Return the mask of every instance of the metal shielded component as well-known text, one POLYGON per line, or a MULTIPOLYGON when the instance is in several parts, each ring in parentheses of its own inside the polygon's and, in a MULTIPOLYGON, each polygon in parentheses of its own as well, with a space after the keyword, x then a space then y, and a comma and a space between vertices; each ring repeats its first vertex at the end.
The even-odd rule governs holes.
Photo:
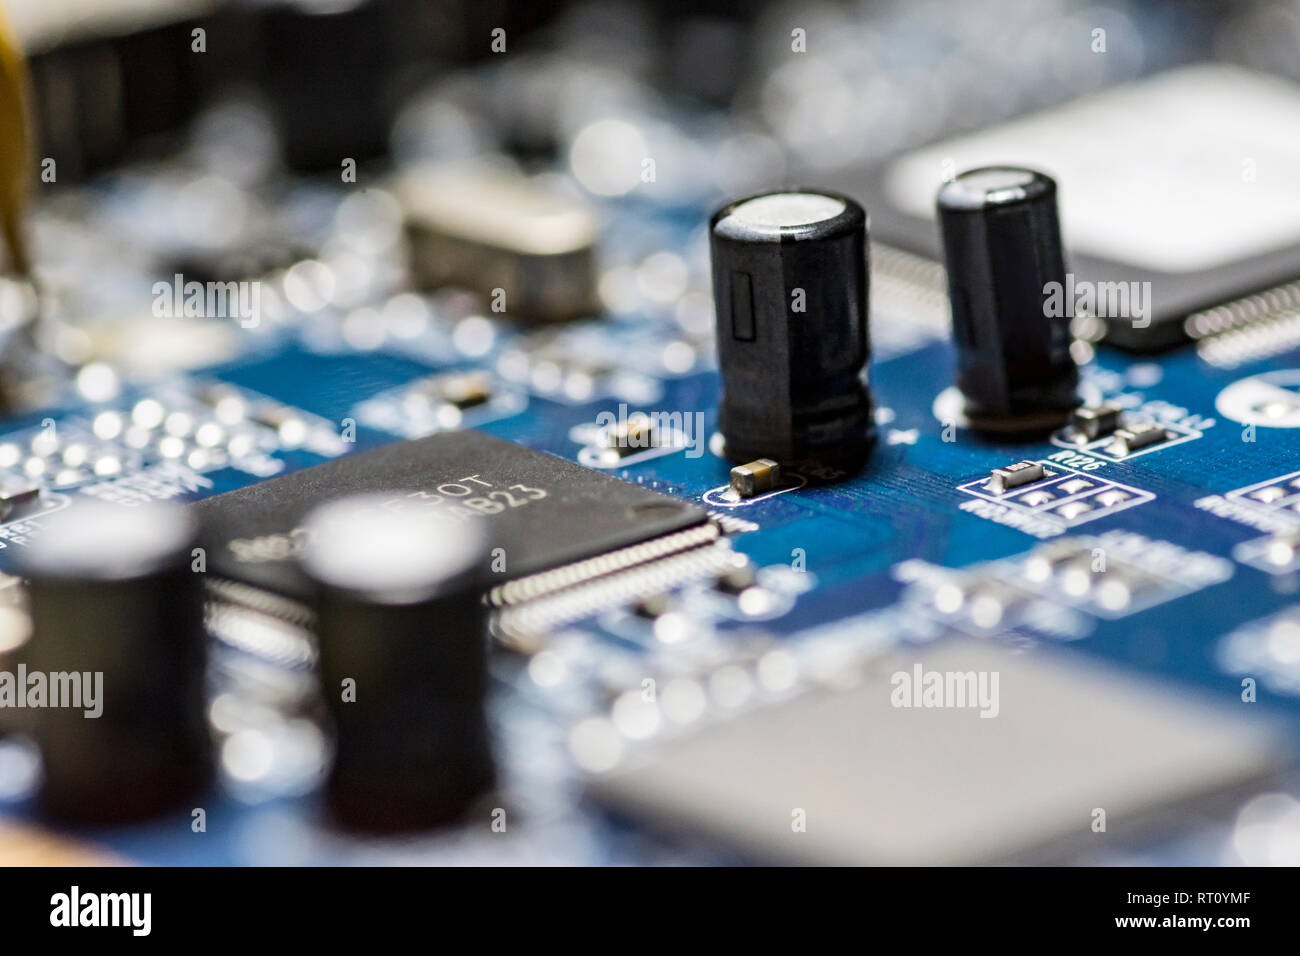
POLYGON ((400 175, 393 189, 405 213, 411 243, 412 269, 418 282, 430 288, 456 284, 492 297, 504 294, 504 314, 528 320, 549 321, 573 319, 593 313, 596 303, 593 246, 597 233, 596 217, 590 207, 541 187, 524 176, 490 168, 471 169, 453 165, 428 165, 400 175))
POLYGON ((1283 734, 1242 714, 1212 707, 1073 655, 1016 654, 987 642, 956 639, 894 653, 849 690, 817 690, 668 741, 589 784, 594 798, 617 813, 673 834, 710 840, 754 861, 802 864, 967 865, 1007 862, 1054 862, 1095 843, 1094 808, 1104 808, 1111 846, 1130 846, 1144 824, 1170 819, 1177 808, 1205 803, 1272 779, 1287 761, 1283 734), (792 810, 804 810, 806 829, 792 827, 792 810), (939 697, 927 697, 937 678, 939 697))

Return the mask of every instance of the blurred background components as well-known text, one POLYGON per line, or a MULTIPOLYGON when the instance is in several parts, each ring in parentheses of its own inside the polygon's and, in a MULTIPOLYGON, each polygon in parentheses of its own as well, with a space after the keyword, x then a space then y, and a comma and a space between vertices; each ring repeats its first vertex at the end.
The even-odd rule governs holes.
POLYGON ((11 271, 25 276, 30 268, 23 218, 34 176, 31 136, 30 95, 28 69, 19 39, 8 22, 4 10, 0 8, 0 230, 6 246, 6 259, 11 271))
POLYGON ((472 289, 486 297, 493 312, 540 321, 571 319, 591 315, 596 309, 596 274, 593 248, 597 235, 596 213, 586 204, 508 170, 499 170, 442 165, 419 167, 401 176, 394 191, 405 213, 412 246, 412 265, 417 281, 431 289, 451 284, 472 289))
POLYGON ((8 4, 16 29, 30 58, 36 121, 35 131, 41 155, 56 160, 55 179, 46 182, 71 182, 123 160, 131 149, 159 135, 177 131, 196 114, 208 81, 209 62, 217 70, 222 57, 218 51, 210 62, 205 51, 220 0, 18 0, 8 4))

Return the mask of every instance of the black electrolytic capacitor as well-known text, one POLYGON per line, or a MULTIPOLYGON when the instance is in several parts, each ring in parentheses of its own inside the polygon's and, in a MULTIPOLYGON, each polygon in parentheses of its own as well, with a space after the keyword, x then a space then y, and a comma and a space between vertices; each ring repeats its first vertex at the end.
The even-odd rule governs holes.
MULTIPOLYGON (((362 162, 383 153, 397 104, 397 75, 404 64, 399 53, 407 4, 402 0, 260 0, 246 6, 260 15, 264 83, 281 129, 285 161, 291 169, 306 172, 333 170, 336 176, 344 159, 362 162)), ((408 24, 405 29, 416 29, 419 24, 408 24)))
POLYGON ((1048 429, 1062 424, 1079 401, 1075 393, 1079 375, 1070 351, 1069 311, 1052 307, 1052 282, 1063 290, 1066 278, 1056 199, 1056 184, 1050 177, 1032 170, 1008 167, 986 167, 963 173, 939 189, 937 204, 949 284, 957 358, 957 384, 965 398, 965 414, 973 429, 1012 432, 1048 429))
POLYGON ((28 579, 33 632, 25 662, 29 674, 43 674, 52 692, 56 681, 80 683, 80 705, 46 706, 34 712, 33 734, 43 757, 42 807, 51 817, 79 823, 105 823, 132 820, 184 806, 210 780, 211 746, 205 715, 206 640, 202 618, 202 576, 193 569, 196 524, 186 509, 163 505, 129 508, 86 500, 44 519, 30 546, 22 550, 23 570, 28 579))
POLYGON ((316 508, 304 522, 307 544, 301 565, 316 586, 321 679, 324 699, 334 724, 335 758, 326 791, 332 813, 346 827, 372 831, 412 830, 456 821, 495 781, 484 707, 487 687, 486 611, 482 599, 489 558, 487 540, 479 522, 440 514, 450 503, 401 492, 347 497, 316 508))
POLYGON ((863 463, 875 436, 865 367, 869 357, 866 213, 856 201, 833 193, 801 190, 761 195, 725 205, 712 218, 710 226, 713 283, 716 307, 718 351, 722 382, 718 421, 727 457, 738 463, 764 458, 786 463, 810 458, 856 470, 863 463))

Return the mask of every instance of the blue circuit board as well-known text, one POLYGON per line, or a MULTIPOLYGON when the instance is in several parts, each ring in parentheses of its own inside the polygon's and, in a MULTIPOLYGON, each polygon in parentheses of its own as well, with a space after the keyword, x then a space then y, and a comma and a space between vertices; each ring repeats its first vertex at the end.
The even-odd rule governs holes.
MULTIPOLYGON (((955 422, 945 410, 954 354, 949 342, 938 336, 872 361, 870 383, 877 403, 879 445, 861 475, 837 476, 810 468, 776 494, 728 503, 717 494, 727 486, 730 464, 710 450, 719 384, 706 333, 692 336, 674 316, 646 309, 603 317, 559 334, 594 342, 612 358, 599 378, 558 397, 555 380, 517 367, 534 333, 508 321, 477 318, 493 334, 470 355, 458 347, 444 301, 426 297, 416 335, 354 346, 342 334, 342 312, 254 339, 235 360, 174 376, 163 384, 129 385, 106 402, 75 397, 5 424, 0 444, 30 447, 52 422, 65 447, 81 432, 112 434, 98 416, 119 413, 124 431, 143 420, 158 436, 176 411, 199 417, 175 423, 178 442, 166 455, 153 438, 140 457, 120 456, 120 472, 69 478, 59 507, 76 509, 88 495, 129 502, 162 497, 188 501, 401 439, 407 426, 382 418, 384 399, 432 373, 480 368, 510 397, 461 423, 569 460, 584 461, 585 438, 600 414, 674 409, 700 425, 681 445, 599 466, 624 479, 702 504, 741 522, 731 546, 750 559, 767 588, 768 600, 742 608, 734 598, 697 594, 684 625, 709 641, 740 644, 761 632, 764 638, 797 643, 848 636, 872 643, 928 639, 954 627, 1030 652, 1057 643, 1225 704, 1241 701, 1243 670, 1261 681, 1255 707, 1287 719, 1300 715, 1296 660, 1251 640, 1248 626, 1294 607, 1300 574, 1251 558, 1266 529, 1290 527, 1284 496, 1251 497, 1251 488, 1287 485, 1300 470, 1300 431, 1247 425, 1224 415, 1222 395, 1235 382, 1291 367, 1288 354, 1227 370, 1205 362, 1192 350, 1136 358, 1104 349, 1088 350, 1082 394, 1143 411, 1180 439, 1129 458, 1065 442, 990 444, 955 422), (1062 536, 1085 535, 1155 575, 1145 593, 1105 608, 1043 592, 1057 612, 984 626, 926 605, 916 597, 952 569, 997 569, 1062 536), (198 386, 230 385, 249 401, 291 407, 305 425, 291 440, 214 468, 196 441, 202 412, 191 407, 198 386), (1029 506, 986 493, 983 483, 991 469, 1024 459, 1043 462, 1061 480, 1077 482, 1049 506, 1029 506), (646 360, 646 343, 679 343, 687 357, 670 374, 646 360), (1056 503, 1119 490, 1119 507, 1093 502, 1063 518, 1056 503), (348 441, 332 445, 301 438, 316 428, 332 434, 350 420, 357 424, 348 441)), ((254 782, 240 759, 227 760, 220 786, 204 800, 207 832, 196 838, 188 812, 145 825, 74 834, 120 856, 147 864, 338 863, 338 862, 664 862, 721 859, 713 850, 663 842, 608 818, 586 802, 565 741, 573 721, 600 708, 600 693, 540 687, 518 655, 501 652, 492 703, 507 791, 525 821, 509 842, 481 835, 476 829, 397 841, 370 841, 335 833, 325 821, 314 788, 322 758, 283 724, 275 745, 305 750, 305 769, 292 779, 254 782)), ((580 641, 592 672, 664 652, 653 626, 625 609, 609 608, 566 624, 567 641, 580 641)), ((657 233, 668 238, 659 249, 680 252, 698 283, 702 262, 683 251, 696 248, 703 212, 675 213, 657 233)), ((0 568, 39 530, 40 516, 0 527, 0 568)), ((1203 833, 1152 851, 1157 862, 1204 858, 1203 833)), ((11 792, 4 810, 20 817, 35 815, 30 792, 11 792)), ((6 739, 10 767, 20 767, 23 743, 6 739)), ((416 422, 404 436, 430 431, 416 422)))
MULTIPOLYGON (((968 10, 863 3, 861 11, 834 13, 833 5, 759 30, 736 111, 659 91, 641 73, 654 42, 643 20, 590 32, 576 16, 517 62, 464 66, 405 113, 388 154, 341 181, 331 153, 327 172, 310 178, 280 167, 274 122, 240 92, 217 104, 164 156, 128 162, 83 183, 54 183, 32 213, 48 333, 37 395, 0 421, 0 495, 38 485, 41 508, 0 524, 0 614, 20 607, 22 551, 40 538, 44 517, 94 500, 193 502, 369 449, 458 428, 475 429, 703 506, 720 536, 651 579, 631 577, 623 590, 593 582, 589 599, 540 600, 497 611, 489 713, 500 780, 481 815, 442 831, 376 840, 339 829, 323 799, 331 748, 315 699, 311 644, 300 634, 256 626, 212 627, 208 721, 217 744, 217 780, 194 804, 143 824, 68 830, 45 822, 39 809, 40 760, 34 743, 0 724, 0 828, 16 821, 74 847, 79 858, 162 865, 751 863, 752 857, 707 835, 633 820, 592 797, 607 753, 589 745, 618 735, 629 753, 656 742, 617 708, 647 677, 699 679, 744 718, 791 690, 763 688, 763 661, 816 686, 893 649, 964 637, 1019 654, 1098 663, 1140 685, 1281 725, 1300 741, 1300 336, 1293 329, 1296 290, 1229 310, 1229 320, 1200 343, 1133 355, 1080 334, 1073 351, 1084 402, 1157 425, 1165 440, 1139 450, 1079 437, 996 442, 965 427, 942 266, 892 233, 880 193, 856 193, 892 156, 1210 55, 1241 55, 1254 68, 1295 72, 1269 5, 1241 5, 1251 30, 1214 34, 1205 5, 1115 3, 1076 16, 1066 5, 997 3, 968 10), (847 474, 810 461, 786 468, 780 486, 749 499, 729 498, 730 462, 717 453, 719 384, 707 218, 724 201, 801 181, 851 193, 872 213, 869 376, 878 438, 861 473, 847 474), (430 292, 405 270, 409 249, 394 177, 427 161, 534 175, 549 190, 596 208, 598 305, 589 319, 534 324, 455 288, 430 292), (259 321, 148 313, 192 265, 267 245, 259 321), (637 454, 606 454, 600 422, 663 415, 665 440, 637 454), (463 411, 431 408, 420 386, 445 376, 479 375, 487 398, 463 411), (1024 487, 994 490, 990 472, 1021 461, 1043 467, 1043 479, 1024 487), (719 571, 741 568, 753 576, 744 588, 716 586, 719 571), (659 156, 658 182, 640 180, 644 155, 659 156), (791 32, 809 33, 811 52, 791 49, 791 32)), ((1141 127, 1161 135, 1169 101, 1104 110, 1119 131, 1080 131, 1075 119, 1046 136, 1084 175, 1061 177, 1066 248, 1080 236, 1089 166, 1108 186, 1170 184, 1198 201, 1211 189, 1258 214, 1282 147, 1269 135, 1294 123, 1272 79, 1227 103, 1262 138, 1239 147, 1199 126, 1173 127, 1167 155, 1128 140, 1141 127)), ((1274 863, 1271 846, 1295 847, 1300 780, 1269 781, 1222 812, 1183 819, 1146 839, 1073 855, 1070 862, 1144 864, 1274 863)), ((1266 244, 1250 225, 1208 232, 1230 265, 1266 244)), ((1241 76, 1196 77, 1180 104, 1199 123, 1205 93, 1241 76)), ((689 90, 691 66, 659 64, 674 89, 689 90)), ((708 43, 694 70, 719 73, 708 43)), ((1092 223, 1094 233, 1123 232, 1124 224, 1092 223)))

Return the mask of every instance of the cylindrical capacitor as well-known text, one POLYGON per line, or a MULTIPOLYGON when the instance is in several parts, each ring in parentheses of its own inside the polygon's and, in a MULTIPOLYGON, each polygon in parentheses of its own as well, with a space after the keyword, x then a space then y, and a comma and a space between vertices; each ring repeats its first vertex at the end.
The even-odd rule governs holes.
POLYGON ((33 634, 25 656, 29 680, 45 680, 50 698, 34 715, 34 736, 44 758, 40 801, 48 815, 73 822, 98 823, 136 819, 182 806, 209 780, 211 749, 205 714, 206 641, 202 617, 202 575, 193 570, 196 524, 186 509, 167 505, 132 508, 80 500, 73 508, 46 517, 21 556, 29 587, 33 634))
POLYGON ((56 4, 32 4, 24 16, 23 40, 30 58, 30 88, 35 107, 32 116, 43 157, 57 157, 57 176, 49 181, 61 185, 80 181, 118 162, 162 136, 179 133, 199 108, 212 83, 240 73, 229 62, 222 21, 213 3, 178 4, 105 2, 89 4, 73 15, 56 4), (222 50, 222 66, 209 68, 209 57, 197 48, 200 35, 206 47, 210 32, 214 50, 222 50))
POLYGON ((316 585, 321 678, 325 703, 333 719, 336 754, 326 790, 333 815, 346 827, 375 831, 394 831, 430 827, 457 820, 495 781, 484 708, 487 685, 486 610, 481 598, 488 567, 487 538, 478 522, 437 515, 426 497, 398 493, 354 496, 323 505, 307 517, 303 568, 316 585))
POLYGON ((1076 392, 1078 369, 1071 355, 1068 310, 1050 308, 1053 287, 1063 291, 1066 276, 1056 201, 1056 184, 1050 177, 1032 170, 1008 167, 987 167, 964 172, 939 189, 937 204, 949 284, 957 358, 957 384, 965 399, 965 416, 976 430, 1016 432, 1049 429, 1063 423, 1078 402, 1076 392))
MULTIPOLYGON (((348 158, 360 163, 383 152, 396 111, 398 76, 404 64, 398 50, 408 5, 402 0, 260 0, 245 6, 261 14, 263 81, 281 129, 285 160, 291 169, 307 172, 336 169, 348 158)), ((407 29, 417 29, 420 24, 407 24, 407 29)))
POLYGON ((728 458, 740 463, 764 457, 784 463, 811 458, 854 469, 861 466, 875 436, 865 368, 869 355, 866 238, 867 217, 861 205, 846 197, 826 192, 802 190, 761 195, 725 205, 712 218, 710 226, 713 283, 716 307, 718 353, 722 382, 718 421, 728 458))

